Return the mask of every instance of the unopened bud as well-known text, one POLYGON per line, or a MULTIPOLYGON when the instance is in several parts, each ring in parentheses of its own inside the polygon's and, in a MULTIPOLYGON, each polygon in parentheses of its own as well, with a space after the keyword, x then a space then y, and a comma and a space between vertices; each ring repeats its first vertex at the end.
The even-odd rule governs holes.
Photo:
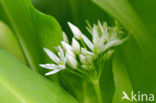
POLYGON ((75 54, 79 54, 80 52, 80 45, 76 39, 74 37, 72 40, 72 45, 73 51, 75 54))
POLYGON ((79 28, 69 22, 68 23, 68 24, 71 30, 74 35, 75 38, 80 39, 81 39, 82 32, 79 30, 79 28))
POLYGON ((67 55, 67 63, 71 68, 76 69, 78 64, 76 60, 73 56, 69 55, 67 55))

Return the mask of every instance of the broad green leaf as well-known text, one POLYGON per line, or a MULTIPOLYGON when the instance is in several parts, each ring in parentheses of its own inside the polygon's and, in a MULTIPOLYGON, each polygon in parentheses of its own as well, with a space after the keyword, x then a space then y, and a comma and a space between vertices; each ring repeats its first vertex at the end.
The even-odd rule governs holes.
POLYGON ((113 70, 112 57, 111 59, 106 61, 104 67, 103 68, 103 72, 101 78, 101 91, 103 103, 112 103, 113 98, 115 90, 114 78, 112 77, 114 77, 113 74, 113 70))
POLYGON ((67 35, 72 36, 71 32, 67 24, 68 21, 72 22, 73 24, 79 26, 80 30, 85 32, 87 31, 85 27, 87 24, 86 25, 86 20, 88 20, 91 24, 96 23, 97 23, 97 20, 106 21, 111 21, 110 16, 103 12, 104 11, 92 2, 89 0, 32 0, 33 3, 36 8, 41 11, 45 13, 53 16, 58 20, 61 25, 63 29, 67 34, 67 35))
POLYGON ((126 27, 127 31, 128 29, 130 33, 131 31, 134 38, 135 38, 141 49, 143 53, 143 57, 144 56, 151 62, 156 61, 156 54, 155 56, 156 49, 154 44, 156 43, 156 42, 152 36, 154 35, 147 29, 145 25, 136 13, 127 0, 91 0, 94 2, 98 5, 104 10, 117 19, 122 25, 126 27))
POLYGON ((59 25, 55 19, 53 17, 45 15, 46 14, 41 13, 35 9, 34 8, 31 3, 30 0, 16 0, 12 1, 8 0, 1 0, 1 2, 0 2, 5 12, 13 30, 16 34, 17 37, 24 52, 29 64, 32 69, 41 71, 44 69, 39 69, 38 70, 39 66, 38 64, 43 63, 47 60, 43 52, 43 47, 50 48, 52 48, 60 43, 61 37, 61 29, 59 25))
POLYGON ((126 100, 121 101, 122 96, 123 98, 123 93, 121 92, 125 91, 129 96, 131 93, 131 91, 133 91, 132 85, 129 77, 128 74, 127 70, 125 65, 122 61, 121 55, 118 54, 119 50, 117 50, 114 56, 113 61, 113 71, 115 86, 115 90, 116 90, 114 95, 113 102, 114 103, 133 103, 133 102, 126 100))
POLYGON ((15 36, 14 34, 13 36, 13 33, 7 25, 1 21, 0 22, 0 48, 2 48, 9 51, 9 52, 13 54, 24 63, 26 63, 25 59, 20 46, 15 36))
POLYGON ((56 83, 52 82, 51 82, 37 73, 33 71, 27 67, 18 60, 13 56, 7 52, 1 49, 0 50, 0 92, 0 103, 77 103, 75 99, 73 98, 68 94, 61 88, 56 83))
MULTIPOLYGON (((156 57, 156 48, 155 43, 156 45, 155 37, 152 29, 148 29, 150 28, 144 22, 145 18, 143 17, 141 18, 144 18, 143 21, 134 10, 130 4, 127 0, 91 0, 94 2, 98 5, 104 10, 117 19, 118 19, 121 24, 130 32, 131 32, 133 37, 129 41, 127 45, 127 46, 122 49, 120 47, 120 55, 122 55, 122 59, 121 59, 124 65, 125 64, 129 76, 132 83, 132 85, 135 91, 140 91, 146 93, 155 93, 155 87, 156 85, 154 81, 155 81, 156 75, 155 76, 156 69, 155 71, 156 63, 155 65, 156 57)), ((147 10, 145 6, 143 7, 147 10)), ((145 13, 149 12, 151 11, 145 11, 147 12, 145 13)), ((154 4, 154 0, 152 0, 153 2, 154 4)), ((142 10, 141 10, 142 12, 144 11, 142 10)), ((149 10, 149 6, 148 9, 149 10)))
POLYGON ((127 46, 126 46, 122 48, 120 48, 120 53, 118 52, 121 56, 121 60, 120 61, 125 64, 126 67, 131 81, 132 83, 132 87, 133 85, 134 90, 139 91, 143 93, 156 93, 155 86, 156 88, 156 83, 154 82, 156 78, 155 72, 156 72, 155 68, 155 64, 152 64, 147 61, 147 59, 145 59, 139 47, 134 39, 130 39, 127 43, 127 46))
POLYGON ((146 1, 148 0, 130 0, 130 3, 136 12, 142 20, 143 22, 146 26, 146 28, 147 28, 153 33, 153 37, 155 37, 155 36, 156 28, 155 30, 156 24, 156 18, 155 20, 156 16, 156 12, 155 14, 156 6, 156 1, 154 0, 146 1))

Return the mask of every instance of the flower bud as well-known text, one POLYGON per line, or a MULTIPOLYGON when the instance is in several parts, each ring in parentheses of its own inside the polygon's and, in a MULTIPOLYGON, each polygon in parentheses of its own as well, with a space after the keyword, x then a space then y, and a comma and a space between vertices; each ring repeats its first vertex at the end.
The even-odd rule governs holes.
POLYGON ((87 54, 86 59, 89 64, 92 64, 93 62, 93 56, 89 55, 88 56, 87 54))
POLYGON ((73 57, 74 58, 76 58, 75 54, 71 51, 67 51, 66 54, 67 55, 69 55, 73 57))
POLYGON ((78 42, 74 37, 72 40, 72 45, 73 51, 75 54, 79 54, 80 52, 80 46, 78 42))
POLYGON ((87 64, 86 57, 84 55, 80 54, 80 62, 83 64, 87 64))
POLYGON ((72 47, 68 44, 66 42, 62 41, 61 43, 63 47, 66 51, 73 51, 72 47))
POLYGON ((81 47, 81 53, 84 55, 94 55, 94 54, 86 49, 81 47))
POLYGON ((68 24, 71 30, 74 35, 75 38, 80 39, 81 39, 82 32, 78 29, 79 28, 69 22, 68 23, 68 24))
POLYGON ((69 55, 67 55, 67 63, 71 68, 76 69, 78 64, 76 60, 73 56, 69 55))
POLYGON ((63 41, 67 43, 69 43, 69 41, 65 32, 62 33, 63 37, 63 41))

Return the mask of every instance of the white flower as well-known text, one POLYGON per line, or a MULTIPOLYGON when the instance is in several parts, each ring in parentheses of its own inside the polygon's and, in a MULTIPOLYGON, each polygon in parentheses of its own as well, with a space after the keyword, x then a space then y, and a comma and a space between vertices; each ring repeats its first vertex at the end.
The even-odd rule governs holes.
POLYGON ((86 58, 87 57, 81 54, 80 55, 80 62, 83 64, 87 64, 86 58))
POLYGON ((60 59, 52 52, 48 49, 46 48, 44 48, 44 50, 52 61, 56 63, 59 63, 60 61, 60 59))
POLYGON ((126 41, 127 41, 128 38, 126 38, 119 40, 120 39, 113 40, 107 43, 101 47, 100 51, 103 52, 109 50, 110 48, 118 46, 122 44, 126 41))
POLYGON ((76 39, 74 38, 72 38, 72 45, 73 51, 75 54, 79 54, 80 52, 80 45, 76 39))
POLYGON ((72 30, 72 34, 73 33, 75 38, 77 39, 81 39, 82 32, 79 30, 80 29, 71 23, 69 21, 68 24, 71 30, 72 30))
POLYGON ((81 48, 80 61, 83 65, 86 64, 92 64, 94 59, 97 59, 95 57, 96 55, 92 52, 91 52, 84 48, 81 48))
POLYGON ((100 39, 97 29, 97 26, 95 25, 93 25, 92 35, 93 37, 93 42, 95 46, 97 46, 100 39))
POLYGON ((93 25, 93 29, 90 25, 87 29, 91 33, 92 39, 91 41, 87 36, 86 36, 75 26, 69 22, 68 23, 69 26, 74 36, 72 39, 72 41, 71 45, 66 34, 65 33, 65 32, 62 33, 63 39, 63 41, 61 41, 61 46, 56 47, 56 49, 58 52, 58 56, 56 55, 48 49, 44 48, 44 50, 47 54, 49 57, 54 63, 48 64, 40 64, 40 66, 51 70, 53 70, 45 74, 46 75, 48 75, 53 74, 65 69, 66 67, 66 63, 70 68, 75 69, 82 69, 90 70, 91 68, 95 68, 95 65, 97 61, 94 61, 98 56, 101 52, 102 54, 103 52, 102 57, 106 59, 105 60, 110 58, 113 55, 111 54, 115 51, 112 48, 117 46, 123 44, 128 38, 121 39, 121 31, 116 27, 110 27, 105 23, 101 24, 98 20, 98 25, 93 25), (107 51, 108 51, 107 55, 105 55, 103 54, 107 51), (81 44, 83 45, 81 48, 81 44), (62 45, 63 49, 61 47, 62 45), (80 65, 78 64, 79 62, 80 64, 80 65))
POLYGON ((92 64, 95 57, 95 54, 94 56, 90 55, 86 55, 86 57, 87 63, 92 64))
POLYGON ((94 50, 94 46, 92 42, 84 35, 82 35, 82 38, 83 40, 89 48, 93 51, 94 50))
POLYGON ((65 32, 62 33, 63 39, 63 41, 69 44, 69 41, 65 32))
POLYGON ((74 58, 76 58, 75 54, 71 51, 66 51, 66 55, 69 55, 73 57, 74 58))
POLYGON ((66 62, 66 55, 65 57, 63 49, 59 46, 58 45, 58 50, 59 50, 58 54, 60 58, 61 61, 59 62, 65 64, 66 62))
POLYGON ((75 54, 74 54, 72 46, 63 41, 61 43, 66 52, 66 54, 68 54, 74 57, 75 59, 75 54))
POLYGON ((98 20, 98 25, 93 25, 93 28, 88 28, 88 31, 91 32, 92 36, 92 42, 84 35, 82 35, 82 38, 86 45, 91 49, 92 53, 94 53, 94 55, 99 55, 97 54, 102 53, 113 47, 120 45, 128 39, 124 40, 126 39, 120 39, 121 31, 116 27, 108 27, 107 23, 105 22, 104 21, 103 26, 98 20))
POLYGON ((60 71, 60 70, 64 70, 65 69, 66 61, 66 57, 64 55, 63 49, 59 46, 58 45, 58 50, 59 52, 58 53, 59 57, 53 53, 53 52, 48 49, 44 48, 44 50, 52 61, 57 64, 40 64, 40 66, 44 68, 51 69, 52 71, 45 74, 46 75, 54 74, 60 71))
POLYGON ((85 48, 81 47, 81 53, 84 55, 92 55, 93 56, 95 54, 89 51, 85 48))
POLYGON ((67 63, 71 68, 76 69, 78 64, 76 59, 72 56, 68 54, 67 55, 67 63))
POLYGON ((73 51, 72 45, 71 47, 68 43, 67 43, 63 41, 61 43, 63 47, 66 51, 73 51))

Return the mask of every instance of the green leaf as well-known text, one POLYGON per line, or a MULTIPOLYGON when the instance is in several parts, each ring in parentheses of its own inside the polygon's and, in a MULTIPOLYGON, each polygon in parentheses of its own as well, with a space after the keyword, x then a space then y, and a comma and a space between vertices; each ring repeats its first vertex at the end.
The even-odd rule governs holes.
POLYGON ((127 46, 126 46, 122 48, 120 48, 120 53, 118 52, 120 54, 121 58, 121 60, 120 61, 125 64, 126 67, 131 81, 132 83, 132 85, 135 91, 139 91, 146 93, 156 93, 155 89, 156 85, 156 83, 154 82, 156 78, 155 72, 156 72, 155 68, 156 66, 153 62, 153 64, 149 63, 147 59, 146 60, 142 53, 139 47, 134 39, 130 39, 127 43, 127 46))
POLYGON ((13 33, 7 25, 1 21, 0 22, 0 48, 2 48, 8 51, 13 54, 24 63, 26 63, 25 59, 20 46, 15 36, 14 34, 13 36, 13 33))
POLYGON ((75 99, 73 98, 57 85, 56 83, 52 82, 51 82, 37 73, 31 70, 23 64, 10 54, 7 52, 1 49, 0 50, 0 92, 1 90, 0 97, 0 102, 3 103, 77 103, 75 99))
MULTIPOLYGON (((1 4, 5 12, 13 30, 16 34, 17 37, 24 52, 29 64, 31 68, 35 70, 40 70, 37 68, 39 68, 38 64, 43 63, 48 60, 47 59, 45 56, 45 53, 43 53, 43 47, 50 48, 51 48, 59 44, 62 36, 61 28, 58 23, 53 17, 45 15, 46 14, 41 13, 35 9, 34 8, 31 3, 30 0, 16 0, 12 1, 8 0, 1 0, 1 4)), ((39 71, 41 72, 43 69, 39 71)))
POLYGON ((116 91, 115 92, 113 100, 113 103, 133 103, 130 101, 125 100, 121 101, 121 99, 123 96, 122 92, 124 91, 129 94, 131 94, 131 91, 133 91, 132 85, 130 79, 128 75, 128 72, 126 67, 124 63, 123 64, 123 60, 121 56, 118 52, 119 52, 121 51, 117 50, 114 56, 113 61, 113 71, 115 86, 116 91))
MULTIPOLYGON (((141 7, 148 11, 145 11, 147 13, 145 14, 139 12, 139 14, 143 17, 139 17, 137 13, 128 1, 129 0, 91 0, 94 2, 111 15, 119 21, 128 31, 132 33, 132 37, 124 48, 120 48, 120 55, 122 55, 122 59, 120 60, 125 66, 128 72, 128 74, 132 83, 132 85, 135 91, 140 91, 143 93, 156 93, 155 89, 156 83, 154 82, 156 77, 155 73, 156 71, 155 69, 156 65, 155 63, 156 59, 156 48, 155 43, 156 45, 155 37, 155 33, 153 28, 155 28, 154 23, 149 23, 149 21, 152 22, 156 22, 155 19, 150 19, 150 17, 152 17, 147 14, 148 12, 153 18, 153 14, 149 13, 151 9, 152 5, 156 5, 156 3, 152 0, 151 1, 153 2, 151 6, 149 6, 149 2, 148 1, 144 1, 140 0, 141 3, 138 2, 137 6, 143 5, 141 7), (153 24, 149 27, 154 27, 152 28, 148 28, 149 24, 153 24), (147 15, 149 19, 148 21, 147 19, 147 15), (146 22, 142 21, 145 20, 146 22), (148 6, 146 4, 147 2, 148 6)), ((145 12, 142 8, 141 10, 136 10, 138 11, 145 12)), ((156 6, 153 6, 153 10, 154 8, 156 6)), ((141 8, 139 7, 134 7, 137 8, 141 8)), ((130 2, 133 3, 133 2, 134 1, 130 2)), ((155 18, 155 13, 154 16, 155 18)))
POLYGON ((147 29, 147 28, 140 18, 136 13, 127 0, 91 0, 94 2, 98 5, 104 10, 117 19, 125 28, 131 32, 133 36, 136 40, 142 51, 143 53, 144 51, 143 56, 144 56, 151 62, 156 61, 156 54, 155 56, 156 49, 154 44, 156 43, 156 42, 153 37, 153 35, 150 30, 147 29))
POLYGON ((109 21, 110 20, 110 16, 103 12, 104 11, 95 4, 89 0, 32 0, 33 3, 36 8, 41 11, 45 13, 53 16, 58 20, 61 25, 61 26, 65 32, 66 32, 68 36, 74 36, 71 33, 67 24, 68 21, 72 22, 75 25, 79 26, 80 30, 88 33, 85 27, 86 25, 86 20, 88 20, 91 24, 95 23, 93 24, 97 23, 97 20, 105 21, 109 21))
POLYGON ((101 86, 101 91, 103 103, 112 103, 113 98, 115 90, 115 87, 113 75, 113 69, 112 58, 106 61, 104 66, 103 69, 102 75, 100 80, 101 84, 100 82, 101 86))

